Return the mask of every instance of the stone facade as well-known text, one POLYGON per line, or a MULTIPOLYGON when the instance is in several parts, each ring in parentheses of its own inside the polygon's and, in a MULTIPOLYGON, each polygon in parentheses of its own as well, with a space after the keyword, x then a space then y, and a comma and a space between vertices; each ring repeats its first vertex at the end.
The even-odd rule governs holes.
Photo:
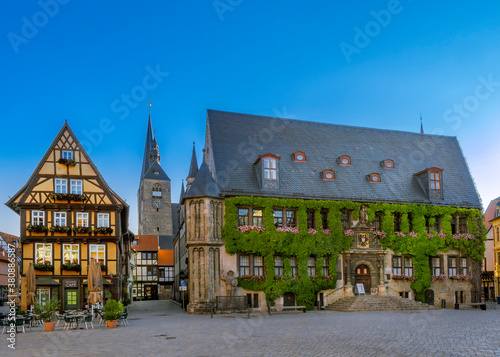
POLYGON ((171 184, 170 180, 156 180, 143 178, 141 181, 138 193, 139 224, 138 229, 140 235, 172 235, 172 229, 171 194, 171 184), (162 195, 160 196, 153 196, 154 192, 158 195, 158 192, 162 195), (162 190, 161 191, 155 191, 158 187, 162 190))

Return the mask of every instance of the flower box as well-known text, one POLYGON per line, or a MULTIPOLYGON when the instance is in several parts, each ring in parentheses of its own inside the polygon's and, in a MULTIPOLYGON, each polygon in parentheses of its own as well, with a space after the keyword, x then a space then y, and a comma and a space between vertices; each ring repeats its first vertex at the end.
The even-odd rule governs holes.
POLYGON ((71 231, 71 229, 69 227, 65 226, 53 226, 48 229, 52 232, 63 233, 67 233, 71 231))
POLYGON ((100 234, 108 234, 113 233, 113 229, 110 227, 99 227, 94 229, 93 232, 100 234))
POLYGON ((76 162, 75 160, 60 158, 57 162, 61 164, 67 165, 70 166, 76 166, 76 162))
POLYGON ((44 263, 38 263, 33 265, 35 270, 44 271, 53 271, 54 269, 53 265, 44 263))
POLYGON ((85 201, 87 198, 87 196, 83 194, 78 194, 60 193, 52 193, 48 196, 52 199, 57 200, 80 201, 85 201))
POLYGON ((81 269, 81 268, 80 264, 72 263, 64 263, 66 264, 62 264, 61 267, 62 270, 73 271, 79 272, 81 269))
POLYGON ((91 233, 92 231, 93 230, 89 227, 73 227, 72 230, 74 233, 81 234, 91 233))
POLYGON ((43 225, 33 225, 29 224, 26 229, 27 231, 35 233, 41 233, 48 232, 49 230, 49 228, 43 225))

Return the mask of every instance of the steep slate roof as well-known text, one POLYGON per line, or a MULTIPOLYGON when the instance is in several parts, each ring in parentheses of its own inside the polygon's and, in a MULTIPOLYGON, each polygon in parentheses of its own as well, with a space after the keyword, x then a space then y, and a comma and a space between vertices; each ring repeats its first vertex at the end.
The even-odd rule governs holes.
POLYGON ((160 164, 156 161, 154 161, 151 165, 147 171, 143 176, 142 179, 163 180, 170 180, 168 176, 163 169, 160 164), (155 171, 159 172, 159 174, 154 174, 154 170, 155 171))
MULTIPOLYGON (((208 126, 215 166, 211 165, 215 177, 221 177, 220 189, 224 195, 248 195, 321 199, 429 204, 481 208, 481 203, 464 157, 456 137, 452 137, 320 123, 219 111, 207 110, 208 126), (259 155, 270 153, 280 156, 279 167, 279 192, 269 192, 260 188, 253 163, 259 155), (420 186, 413 174, 431 167, 443 168, 443 201, 430 201, 420 186), (324 181, 319 174, 327 169, 335 170, 335 181, 324 181), (351 156, 351 166, 342 166, 337 163, 337 158, 342 155, 351 156), (365 176, 371 173, 381 173, 381 183, 370 183, 365 176), (292 154, 298 151, 306 152, 306 162, 294 162, 292 154), (386 159, 394 160, 394 169, 384 169, 380 162, 386 159)), ((187 195, 198 193, 191 188, 187 195)))
POLYGON ((203 158, 203 162, 199 170, 196 175, 194 180, 189 189, 183 199, 189 198, 204 197, 216 197, 220 196, 220 191, 210 172, 208 166, 203 158))
POLYGON ((171 207, 172 225, 172 229, 173 237, 175 237, 179 229, 178 212, 178 207, 181 205, 178 203, 171 203, 171 207))
POLYGON ((198 171, 198 166, 196 154, 195 149, 195 144, 193 141, 193 146, 192 157, 191 159, 189 172, 187 177, 190 178, 194 178, 196 175, 198 171))
POLYGON ((160 235, 159 238, 159 245, 160 249, 165 249, 170 250, 168 249, 173 249, 173 242, 175 235, 160 235))
POLYGON ((141 173, 141 178, 146 174, 149 168, 149 153, 151 146, 151 144, 156 142, 155 138, 154 137, 154 133, 152 127, 151 118, 149 114, 148 122, 147 131, 144 150, 143 157, 143 163, 141 173))
POLYGON ((490 221, 494 218, 495 218, 495 213, 497 205, 500 203, 500 197, 498 197, 490 201, 490 202, 484 214, 484 223, 487 229, 488 229, 492 226, 491 225, 490 221))

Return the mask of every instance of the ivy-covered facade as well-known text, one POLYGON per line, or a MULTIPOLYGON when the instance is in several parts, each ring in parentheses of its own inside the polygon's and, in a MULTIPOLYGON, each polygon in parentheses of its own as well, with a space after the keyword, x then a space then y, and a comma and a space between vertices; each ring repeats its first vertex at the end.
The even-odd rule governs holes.
POLYGON ((481 203, 456 138, 324 124, 214 111, 209 111, 203 162, 194 179, 190 181, 181 202, 186 212, 186 246, 189 258, 188 271, 189 313, 206 313, 219 296, 244 296, 255 309, 265 309, 270 305, 304 305, 311 309, 357 293, 361 283, 367 294, 398 295, 437 305, 479 300, 481 285, 481 262, 484 255, 485 230, 482 222, 481 203), (228 287, 227 274, 230 270, 237 278, 237 288, 228 287))

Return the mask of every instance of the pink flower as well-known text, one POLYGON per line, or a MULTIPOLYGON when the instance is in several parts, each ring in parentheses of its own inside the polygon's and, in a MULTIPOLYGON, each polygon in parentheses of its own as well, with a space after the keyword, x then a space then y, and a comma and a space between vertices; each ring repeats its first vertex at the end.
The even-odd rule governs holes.
POLYGON ((309 230, 308 228, 308 233, 311 234, 316 234, 317 232, 318 231, 312 228, 310 228, 309 230))
POLYGON ((347 236, 352 236, 354 235, 354 231, 351 229, 347 229, 349 230, 344 231, 344 234, 347 236))
POLYGON ((409 232, 408 235, 415 238, 417 237, 417 233, 413 231, 411 232, 409 232))
POLYGON ((406 235, 402 232, 396 232, 396 235, 400 237, 406 237, 406 235))
POLYGON ((326 234, 330 234, 333 232, 329 229, 322 229, 323 233, 326 234))
POLYGON ((430 239, 434 237, 434 235, 430 233, 428 233, 427 236, 428 239, 430 239))

